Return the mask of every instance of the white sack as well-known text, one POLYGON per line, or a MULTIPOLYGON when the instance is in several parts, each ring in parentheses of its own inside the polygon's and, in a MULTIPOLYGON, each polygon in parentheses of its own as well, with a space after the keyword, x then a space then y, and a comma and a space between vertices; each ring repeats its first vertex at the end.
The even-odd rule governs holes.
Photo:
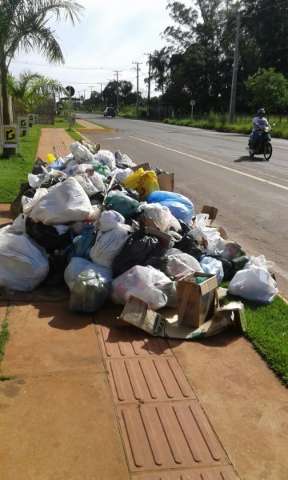
POLYGON ((111 268, 113 261, 120 251, 126 242, 131 229, 129 226, 120 224, 118 226, 112 229, 105 232, 98 231, 95 243, 90 252, 90 257, 92 261, 100 265, 111 268))
POLYGON ((49 265, 47 256, 25 235, 17 235, 10 233, 0 234, 0 286, 15 290, 24 291, 31 291, 39 285, 46 277, 49 271, 49 265))
POLYGON ((24 214, 29 215, 29 214, 37 203, 48 193, 48 189, 44 188, 40 188, 38 189, 37 189, 35 194, 33 198, 27 197, 23 195, 21 200, 23 212, 24 214))
POLYGON ((224 272, 222 262, 212 257, 206 256, 201 260, 200 264, 204 272, 205 273, 218 276, 217 277, 218 285, 220 285, 224 277, 224 272))
POLYGON ((180 275, 183 275, 196 272, 203 272, 202 268, 199 262, 192 256, 177 249, 170 249, 167 253, 168 262, 167 265, 167 274, 172 277, 176 277, 180 275))
POLYGON ((35 222, 41 222, 47 225, 62 224, 84 220, 88 218, 92 211, 92 207, 88 196, 78 182, 72 177, 63 182, 51 187, 46 195, 38 201, 31 211, 30 216, 35 222))
POLYGON ((250 262, 247 263, 244 269, 237 272, 229 284, 229 292, 234 295, 244 298, 244 299, 261 303, 271 303, 278 293, 277 284, 268 270, 266 260, 264 256, 257 257, 251 257, 250 262))
POLYGON ((168 297, 161 289, 165 290, 169 284, 171 286, 171 280, 162 272, 150 266, 145 267, 141 266, 135 266, 114 280, 112 284, 112 300, 118 304, 125 304, 131 296, 133 296, 141 300, 149 305, 149 307, 155 310, 162 308, 167 305, 168 297))

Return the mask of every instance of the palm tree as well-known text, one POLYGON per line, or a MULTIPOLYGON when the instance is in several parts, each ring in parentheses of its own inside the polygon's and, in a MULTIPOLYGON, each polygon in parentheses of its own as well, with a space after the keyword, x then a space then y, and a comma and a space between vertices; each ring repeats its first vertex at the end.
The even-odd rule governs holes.
POLYGON ((35 48, 42 53, 51 62, 64 63, 64 57, 60 46, 55 37, 54 32, 47 22, 53 14, 57 20, 69 20, 74 24, 79 18, 83 7, 77 2, 70 0, 0 0, 0 66, 2 93, 3 119, 4 124, 10 124, 10 117, 8 103, 8 72, 10 64, 16 53, 21 49, 28 52, 35 48))
POLYGON ((8 92, 13 97, 16 110, 21 113, 31 112, 37 108, 44 101, 50 98, 54 98, 56 94, 68 94, 60 82, 37 73, 23 72, 17 80, 9 74, 8 79, 8 92))

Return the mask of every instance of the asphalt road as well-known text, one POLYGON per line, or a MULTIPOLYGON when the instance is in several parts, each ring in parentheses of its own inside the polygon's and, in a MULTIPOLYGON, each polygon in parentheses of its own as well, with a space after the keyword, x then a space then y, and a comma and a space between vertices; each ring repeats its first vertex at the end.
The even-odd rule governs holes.
POLYGON ((175 172, 176 190, 190 197, 199 211, 204 204, 216 206, 220 211, 216 222, 226 229, 230 237, 240 242, 249 254, 263 254, 273 263, 281 294, 288 296, 288 141, 276 139, 273 140, 274 153, 269 163, 260 158, 251 162, 247 154, 247 137, 235 134, 229 134, 149 122, 121 119, 106 120, 102 116, 83 114, 81 118, 115 129, 114 132, 103 134, 90 134, 90 138, 98 142, 100 140, 103 147, 125 152, 138 162, 148 161, 153 166, 175 172))

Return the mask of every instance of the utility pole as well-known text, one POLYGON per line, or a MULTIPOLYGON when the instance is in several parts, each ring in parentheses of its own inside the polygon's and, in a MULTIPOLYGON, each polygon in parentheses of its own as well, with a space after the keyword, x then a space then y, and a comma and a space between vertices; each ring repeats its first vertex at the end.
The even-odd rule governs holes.
POLYGON ((238 78, 239 58, 239 54, 240 32, 240 14, 239 5, 238 8, 236 19, 236 31, 235 46, 234 55, 233 72, 232 79, 231 92, 229 112, 229 122, 231 123, 233 122, 235 118, 236 104, 237 84, 238 78))
POLYGON ((139 62, 134 62, 132 63, 136 65, 137 79, 137 93, 136 110, 136 115, 138 118, 139 114, 139 79, 140 67, 138 67, 142 64, 139 62))
POLYGON ((147 116, 148 118, 150 117, 150 113, 151 95, 151 74, 152 60, 152 56, 151 54, 147 54, 148 56, 148 63, 149 67, 148 74, 148 89, 147 106, 147 116))
POLYGON ((117 69, 114 73, 116 74, 116 83, 117 81, 116 90, 116 108, 118 112, 119 110, 119 74, 122 73, 118 70, 117 69))

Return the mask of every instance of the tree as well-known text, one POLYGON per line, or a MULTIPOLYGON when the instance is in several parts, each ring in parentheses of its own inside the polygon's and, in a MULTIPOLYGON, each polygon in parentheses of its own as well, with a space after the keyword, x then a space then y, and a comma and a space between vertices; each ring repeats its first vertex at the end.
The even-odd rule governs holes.
POLYGON ((20 113, 24 113, 31 112, 37 109, 38 106, 48 99, 57 95, 67 93, 61 83, 56 80, 47 77, 37 73, 25 72, 20 75, 18 80, 11 76, 8 77, 8 92, 13 97, 16 108, 20 113))
POLYGON ((2 93, 3 113, 4 123, 10 124, 10 118, 8 104, 8 72, 10 64, 15 55, 19 49, 23 49, 28 52, 35 48, 48 58, 52 62, 64 63, 64 57, 60 46, 55 37, 53 29, 48 24, 49 15, 55 15, 56 19, 60 20, 63 16, 65 20, 70 19, 73 23, 78 19, 83 7, 74 1, 70 0, 0 0, 0 66, 2 93))
POLYGON ((281 73, 272 68, 268 69, 261 69, 254 75, 249 77, 246 83, 248 91, 251 96, 251 105, 256 109, 263 106, 271 113, 282 113, 287 106, 288 98, 288 79, 281 73))
MULTIPOLYGON (((135 96, 132 92, 133 86, 131 82, 126 80, 122 80, 118 82, 118 87, 119 103, 129 104, 133 103, 135 96)), ((118 81, 114 80, 109 82, 106 86, 103 91, 103 96, 107 105, 111 106, 117 104, 117 82, 118 81)))

